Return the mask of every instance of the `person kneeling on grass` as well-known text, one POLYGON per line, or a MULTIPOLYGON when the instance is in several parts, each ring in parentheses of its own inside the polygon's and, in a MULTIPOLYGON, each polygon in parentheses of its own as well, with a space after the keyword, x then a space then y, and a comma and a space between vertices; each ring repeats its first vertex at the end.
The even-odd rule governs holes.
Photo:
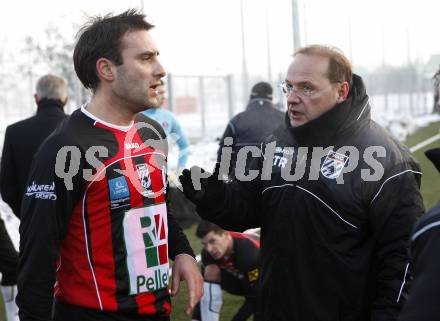
POLYGON ((201 300, 198 308, 196 307, 193 314, 193 320, 208 321, 218 321, 220 311, 222 304, 222 289, 229 293, 246 297, 244 302, 232 319, 232 321, 245 321, 254 313, 254 321, 259 319, 255 316, 257 285, 259 276, 260 254, 260 243, 259 236, 255 232, 251 233, 247 232, 241 233, 227 231, 212 223, 203 220, 198 226, 196 232, 196 236, 201 239, 202 244, 204 248, 201 254, 201 258, 203 266, 204 286, 204 295, 201 300))

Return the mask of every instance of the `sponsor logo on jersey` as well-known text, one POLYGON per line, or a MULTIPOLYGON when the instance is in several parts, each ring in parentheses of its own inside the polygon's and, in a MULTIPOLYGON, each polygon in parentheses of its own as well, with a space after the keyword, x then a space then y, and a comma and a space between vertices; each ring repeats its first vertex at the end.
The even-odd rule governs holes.
POLYGON ((258 280, 259 274, 259 270, 257 269, 253 269, 255 270, 248 271, 248 278, 249 282, 254 282, 258 280))
POLYGON ((108 180, 108 184, 110 196, 110 209, 114 209, 119 208, 123 206, 130 206, 130 194, 127 182, 124 176, 119 177, 108 180))
POLYGON ((55 193, 55 183, 53 182, 50 184, 36 184, 33 180, 32 184, 27 187, 25 195, 28 196, 33 197, 36 199, 56 200, 57 199, 57 195, 55 193))
POLYGON ((167 236, 167 226, 166 205, 163 203, 147 207, 132 209, 126 212, 123 223, 125 240, 127 255, 127 265, 130 282, 130 294, 137 294, 147 292, 151 292, 168 287, 168 272, 169 266, 168 259, 167 236))
POLYGON ((136 142, 133 142, 129 143, 125 143, 125 149, 129 150, 131 149, 135 149, 141 147, 138 145, 140 144, 136 142))
POLYGON ((333 151, 329 151, 321 167, 321 172, 326 178, 333 179, 338 178, 341 173, 345 165, 349 158, 348 156, 333 151))
POLYGON ((154 191, 153 193, 151 179, 147 164, 143 163, 145 164, 140 164, 136 165, 136 169, 139 177, 142 188, 142 195, 146 197, 153 197, 154 195, 154 191))

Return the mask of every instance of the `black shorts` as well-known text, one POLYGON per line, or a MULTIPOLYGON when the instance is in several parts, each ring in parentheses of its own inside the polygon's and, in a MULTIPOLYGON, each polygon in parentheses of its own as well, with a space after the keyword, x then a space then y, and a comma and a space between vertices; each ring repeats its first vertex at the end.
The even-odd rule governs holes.
POLYGON ((247 282, 246 281, 242 281, 228 273, 223 270, 221 270, 221 280, 220 284, 222 289, 229 293, 234 295, 245 296, 249 295, 249 286, 247 282))

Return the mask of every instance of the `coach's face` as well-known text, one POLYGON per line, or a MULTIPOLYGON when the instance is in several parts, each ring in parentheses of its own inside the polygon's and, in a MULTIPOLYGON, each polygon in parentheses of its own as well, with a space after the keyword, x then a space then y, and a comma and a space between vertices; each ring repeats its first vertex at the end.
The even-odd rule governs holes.
POLYGON ((338 103, 343 101, 340 94, 340 83, 331 83, 327 75, 329 66, 329 58, 316 55, 297 54, 288 69, 287 76, 285 82, 288 107, 288 114, 291 126, 295 127, 303 125, 317 118, 332 108, 338 103))

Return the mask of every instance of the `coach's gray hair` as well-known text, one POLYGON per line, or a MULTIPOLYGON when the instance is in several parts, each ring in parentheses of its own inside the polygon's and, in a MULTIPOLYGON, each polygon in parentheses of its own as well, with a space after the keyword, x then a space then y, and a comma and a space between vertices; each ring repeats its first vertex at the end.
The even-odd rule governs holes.
POLYGON ((67 96, 67 82, 63 78, 53 75, 49 74, 40 78, 37 83, 36 88, 36 94, 39 99, 47 99, 64 100, 67 96))

